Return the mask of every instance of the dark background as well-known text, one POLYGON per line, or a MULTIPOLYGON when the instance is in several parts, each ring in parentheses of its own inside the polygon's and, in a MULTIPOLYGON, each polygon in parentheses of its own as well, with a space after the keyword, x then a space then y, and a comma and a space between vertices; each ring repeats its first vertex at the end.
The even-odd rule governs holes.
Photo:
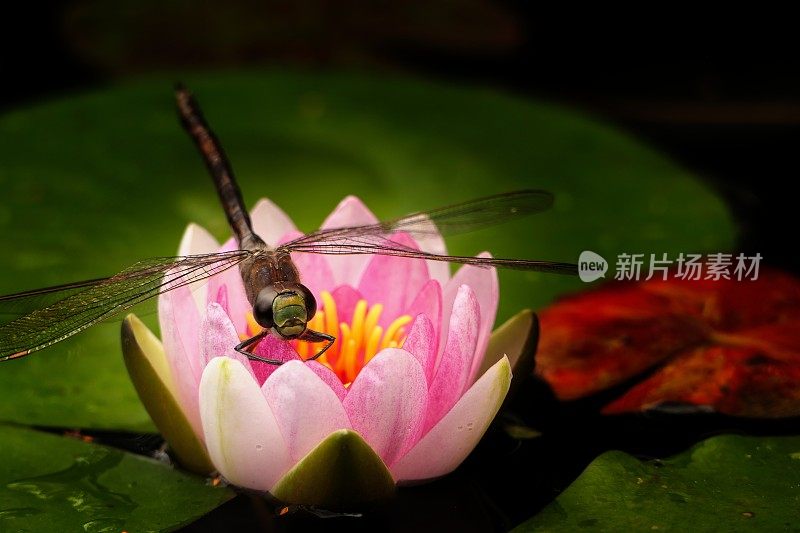
POLYGON ((741 250, 762 253, 766 263, 798 271, 800 264, 790 232, 794 227, 795 195, 791 192, 799 174, 795 147, 800 119, 800 56, 796 39, 773 21, 761 23, 754 13, 736 24, 720 13, 704 18, 695 13, 592 12, 577 8, 566 14, 547 13, 528 1, 489 2, 484 0, 375 2, 308 0, 300 2, 244 1, 214 4, 207 2, 104 2, 88 0, 51 0, 5 6, 0 63, 0 111, 83 88, 102 86, 128 76, 179 69, 269 66, 399 72, 442 80, 492 86, 569 105, 613 123, 650 142, 712 183, 728 200, 741 224, 741 250))
MULTIPOLYGON (((53 0, 37 3, 21 3, 5 7, 0 74, 0 111, 154 71, 270 66, 391 72, 454 82, 482 85, 565 104, 617 125, 657 147, 711 183, 729 202, 741 227, 740 250, 761 253, 766 264, 800 271, 795 222, 800 106, 800 54, 790 32, 750 17, 735 25, 716 16, 700 21, 695 13, 587 13, 580 8, 556 17, 527 2, 446 1, 360 2, 347 1, 239 2, 215 5, 205 2, 116 2, 53 0)), ((720 417, 603 420, 592 415, 607 397, 564 407, 546 399, 547 392, 529 386, 511 408, 538 405, 537 428, 554 429, 545 438, 519 444, 497 431, 491 432, 463 467, 442 481, 404 493, 391 509, 376 512, 372 521, 358 523, 364 529, 392 524, 395 529, 440 523, 463 530, 505 529, 530 516, 566 487, 599 452, 616 447, 647 457, 676 453, 704 436, 724 430, 779 433, 794 426, 745 427, 720 417), (505 470, 536 472, 525 492, 504 486, 505 470), (506 464, 490 458, 510 457, 506 464), (514 453, 521 445, 526 453, 514 453)), ((264 501, 241 496, 191 527, 198 532, 252 526, 275 527, 264 501)), ((301 512, 277 527, 292 530, 320 524, 301 512)))

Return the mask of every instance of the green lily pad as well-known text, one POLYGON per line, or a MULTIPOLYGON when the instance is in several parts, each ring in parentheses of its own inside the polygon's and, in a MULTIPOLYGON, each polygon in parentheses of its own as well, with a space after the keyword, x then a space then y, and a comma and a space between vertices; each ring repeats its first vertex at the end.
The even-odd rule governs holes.
POLYGON ((232 491, 223 487, 213 487, 203 478, 185 474, 150 459, 78 440, 16 427, 0 426, 0 440, 3 450, 3 459, 0 463, 0 531, 134 531, 138 532, 174 530, 205 514, 234 496, 232 491))
POLYGON ((276 497, 288 503, 300 503, 319 506, 331 509, 344 509, 389 499, 394 494, 395 484, 389 471, 382 461, 358 433, 348 430, 341 430, 331 434, 310 452, 280 480, 271 492, 276 497))
MULTIPOLYGON (((498 256, 576 261, 580 252, 590 248, 612 261, 617 253, 717 250, 730 247, 734 233, 731 218, 721 200, 689 173, 619 131, 560 108, 481 89, 467 89, 403 79, 273 72, 186 76, 228 151, 249 204, 266 195, 283 207, 305 231, 315 228, 345 194, 357 194, 381 217, 390 217, 492 193, 522 188, 546 188, 557 194, 555 207, 550 213, 448 240, 452 252, 471 255, 487 248, 498 256)), ((0 216, 0 249, 4 250, 0 279, 0 293, 110 275, 143 258, 174 254, 185 225, 194 220, 222 239, 230 234, 203 164, 176 120, 171 90, 175 78, 154 78, 107 90, 73 96, 0 116, 0 185, 4 194, 0 216)), ((0 367, 0 420, 46 425, 153 430, 128 378, 120 354, 117 325, 101 325, 45 351, 0 367)), ((575 278, 534 273, 501 272, 500 321, 525 307, 541 307, 559 294, 583 287, 575 278)), ((153 327, 153 315, 143 320, 153 327)))
POLYGON ((608 452, 595 459, 577 480, 538 515, 520 526, 514 531, 567 531, 586 530, 609 531, 783 531, 796 530, 800 496, 800 437, 750 437, 727 435, 709 439, 678 455, 662 461, 640 461, 629 455, 618 451, 608 452))

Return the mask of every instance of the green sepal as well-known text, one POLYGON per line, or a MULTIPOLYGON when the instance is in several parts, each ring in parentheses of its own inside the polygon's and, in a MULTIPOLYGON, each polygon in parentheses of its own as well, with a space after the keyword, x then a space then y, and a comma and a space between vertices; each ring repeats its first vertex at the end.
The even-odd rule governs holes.
POLYGON ((208 456, 203 444, 193 430, 176 397, 165 353, 162 344, 140 319, 133 314, 129 314, 122 323, 121 331, 123 356, 128 372, 140 399, 156 426, 167 441, 180 465, 190 471, 200 474, 209 474, 215 470, 208 456))
POLYGON ((285 502, 319 506, 329 509, 345 509, 389 499, 395 494, 395 483, 389 471, 383 462, 358 433, 347 429, 336 431, 326 438, 284 475, 271 492, 276 497, 285 502))
POLYGON ((523 309, 493 331, 490 338, 484 359, 477 375, 479 377, 503 356, 507 355, 513 374, 518 377, 512 381, 508 397, 512 396, 526 377, 531 375, 534 369, 539 336, 539 321, 535 313, 529 309, 523 309))

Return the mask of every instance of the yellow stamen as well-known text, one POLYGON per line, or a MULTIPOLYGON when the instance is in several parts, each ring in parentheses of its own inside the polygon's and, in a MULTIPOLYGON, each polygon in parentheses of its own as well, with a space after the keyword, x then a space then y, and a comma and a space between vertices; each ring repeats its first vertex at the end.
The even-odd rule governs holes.
MULTIPOLYGON (((326 314, 324 310, 319 310, 315 315, 308 325, 309 329, 317 331, 324 331, 325 318, 325 314, 326 314)), ((310 356, 315 354, 319 352, 322 348, 322 343, 308 343, 310 350, 310 356)))
POLYGON ((394 337, 394 339, 398 340, 398 343, 401 347, 404 342, 406 337, 406 331, 405 327, 400 327, 394 337))
POLYGON ((354 380, 358 370, 356 359, 357 353, 356 349, 357 345, 355 339, 350 338, 346 346, 345 357, 344 356, 345 362, 346 380, 349 384, 354 380))
MULTIPOLYGON (((370 306, 364 299, 357 301, 350 322, 339 322, 339 314, 336 302, 329 292, 323 291, 321 295, 321 308, 308 323, 308 328, 337 337, 335 343, 318 360, 333 370, 346 386, 354 380, 361 368, 383 348, 402 346, 406 336, 406 327, 412 320, 410 316, 404 315, 397 318, 385 329, 377 324, 385 307, 379 303, 370 306)), ((304 341, 296 341, 295 346, 298 353, 304 360, 318 353, 326 343, 311 343, 304 341)))
POLYGON ((364 362, 365 364, 374 357, 378 350, 379 342, 383 333, 383 327, 377 326, 373 329, 364 351, 364 362))
POLYGON ((380 318, 383 308, 383 304, 374 304, 370 309, 366 317, 364 324, 364 332, 363 343, 367 345, 370 336, 373 329, 377 324, 380 318))
MULTIPOLYGON (((325 317, 325 332, 335 337, 339 338, 339 333, 338 329, 339 323, 336 305, 331 295, 328 291, 322 291, 321 295, 323 302, 325 317)), ((336 343, 328 350, 334 355, 338 352, 339 348, 336 343)))
POLYGON ((357 302, 353 315, 352 324, 352 338, 360 344, 364 336, 364 325, 367 308, 367 301, 362 299, 357 302))
POLYGON ((248 312, 246 316, 247 333, 251 336, 253 336, 261 332, 263 329, 256 321, 252 312, 248 312))
POLYGON ((303 342, 296 342, 294 347, 301 359, 305 360, 313 354, 309 355, 309 343, 303 342))
POLYGON ((309 323, 309 325, 312 329, 319 330, 324 329, 325 317, 325 310, 319 310, 312 319, 309 323))
POLYGON ((347 348, 352 337, 351 328, 345 323, 341 323, 340 326, 342 333, 341 339, 337 339, 337 344, 341 342, 339 357, 336 362, 335 368, 332 369, 340 375, 345 373, 346 358, 347 348))
POLYGON ((404 315, 393 321, 387 329, 381 345, 381 349, 389 347, 390 343, 394 341, 397 344, 400 329, 411 321, 411 317, 407 315, 404 315))

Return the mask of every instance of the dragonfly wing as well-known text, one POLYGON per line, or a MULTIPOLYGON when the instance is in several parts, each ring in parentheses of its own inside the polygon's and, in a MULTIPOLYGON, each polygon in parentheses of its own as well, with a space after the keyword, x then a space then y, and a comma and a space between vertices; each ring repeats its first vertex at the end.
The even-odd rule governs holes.
POLYGON ((413 234, 429 234, 434 227, 444 236, 466 233, 503 223, 513 219, 547 210, 553 205, 554 198, 551 192, 539 190, 521 190, 482 198, 450 206, 417 213, 388 222, 393 232, 405 232, 413 234))
POLYGON ((108 278, 102 278, 26 291, 14 294, 0 296, 0 326, 42 307, 46 307, 62 299, 103 281, 108 278))
POLYGON ((539 190, 524 190, 482 198, 451 206, 420 212, 393 220, 367 225, 319 230, 282 245, 279 249, 288 252, 315 253, 332 255, 355 254, 377 254, 474 265, 484 267, 495 267, 576 275, 578 269, 575 264, 532 260, 443 255, 423 252, 391 240, 397 233, 407 233, 420 240, 437 233, 446 236, 477 230, 548 209, 553 204, 553 194, 539 190))
POLYGON ((419 240, 438 233, 447 236, 469 232, 492 226, 527 215, 544 211, 550 208, 553 202, 553 195, 547 191, 537 190, 524 190, 486 197, 450 206, 415 213, 396 219, 367 225, 319 230, 308 234, 286 245, 305 245, 339 241, 345 238, 355 238, 369 236, 387 236, 401 232, 407 233, 419 240))
POLYGON ((20 357, 63 340, 101 321, 162 293, 212 276, 238 264, 254 252, 237 250, 232 252, 176 257, 167 257, 144 260, 112 277, 0 297, 0 308, 13 306, 15 302, 25 305, 38 298, 45 298, 47 303, 4 323, 0 322, 0 361, 20 357))
POLYGON ((313 253, 331 255, 358 254, 375 254, 473 265, 486 268, 493 267, 571 275, 578 275, 577 265, 569 263, 501 258, 443 255, 425 252, 393 241, 389 237, 367 235, 356 237, 343 237, 336 241, 309 243, 292 242, 278 248, 288 252, 313 253))

